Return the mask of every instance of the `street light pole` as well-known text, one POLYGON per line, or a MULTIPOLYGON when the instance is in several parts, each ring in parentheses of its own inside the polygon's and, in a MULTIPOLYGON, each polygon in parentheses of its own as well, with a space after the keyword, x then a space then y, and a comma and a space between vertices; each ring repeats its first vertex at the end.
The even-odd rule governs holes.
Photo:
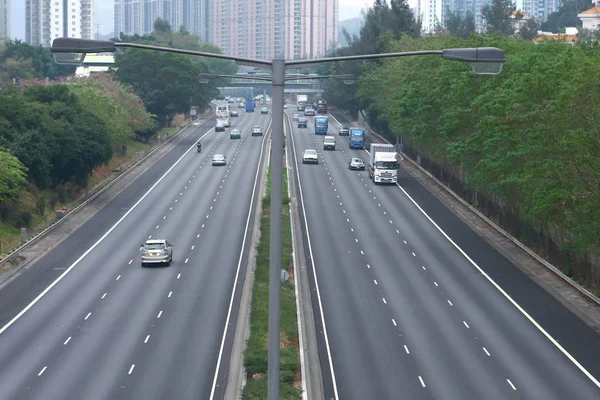
POLYGON ((271 180, 270 213, 270 243, 269 276, 269 309, 268 342, 268 400, 277 400, 279 396, 280 333, 280 312, 282 245, 283 162, 284 130, 283 108, 285 77, 285 59, 273 59, 272 80, 272 107, 271 180))

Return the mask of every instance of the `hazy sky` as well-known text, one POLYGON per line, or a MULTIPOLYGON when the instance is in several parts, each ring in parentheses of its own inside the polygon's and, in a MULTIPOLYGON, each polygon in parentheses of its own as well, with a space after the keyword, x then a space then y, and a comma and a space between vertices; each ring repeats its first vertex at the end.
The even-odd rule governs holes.
MULTIPOLYGON (((101 34, 108 34, 112 32, 114 24, 113 20, 114 0, 95 0, 96 16, 96 23, 101 24, 98 28, 101 34)), ((25 36, 24 22, 25 18, 25 0, 12 0, 11 36, 14 38, 24 40, 25 36)), ((340 9, 339 18, 343 20, 360 16, 361 9, 365 8, 372 4, 372 0, 339 0, 340 9)), ((414 0, 409 0, 410 5, 414 0)))

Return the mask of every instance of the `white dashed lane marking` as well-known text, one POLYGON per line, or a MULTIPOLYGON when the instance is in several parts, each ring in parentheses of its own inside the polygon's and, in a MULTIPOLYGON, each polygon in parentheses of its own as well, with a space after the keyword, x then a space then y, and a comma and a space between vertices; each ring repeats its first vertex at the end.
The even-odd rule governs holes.
POLYGON ((38 376, 40 376, 44 373, 47 368, 47 366, 44 366, 38 374, 38 376))

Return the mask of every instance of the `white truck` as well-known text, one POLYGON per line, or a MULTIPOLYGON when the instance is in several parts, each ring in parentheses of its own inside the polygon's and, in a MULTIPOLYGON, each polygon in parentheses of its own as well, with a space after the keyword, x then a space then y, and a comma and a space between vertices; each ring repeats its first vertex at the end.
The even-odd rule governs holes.
POLYGON ((391 144, 377 143, 372 143, 370 147, 369 175, 375 184, 384 183, 396 184, 399 165, 395 146, 391 144))
POLYGON ((297 111, 304 111, 306 104, 308 100, 308 96, 306 95, 302 95, 298 94, 297 97, 297 111))

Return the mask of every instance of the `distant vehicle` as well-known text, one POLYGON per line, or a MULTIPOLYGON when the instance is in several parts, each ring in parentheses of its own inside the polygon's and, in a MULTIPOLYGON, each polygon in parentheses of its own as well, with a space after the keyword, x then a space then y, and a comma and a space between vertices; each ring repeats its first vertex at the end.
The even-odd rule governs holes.
POLYGON ((372 143, 370 147, 369 174, 375 184, 384 183, 397 184, 397 171, 399 168, 395 146, 391 144, 377 143, 372 143))
POLYGON ((230 139, 240 139, 241 137, 241 131, 237 129, 232 129, 230 133, 230 139))
POLYGON ((362 159, 358 158, 352 158, 350 162, 349 163, 349 169, 352 170, 365 170, 365 164, 362 159))
POLYGON ((222 105, 217 105, 216 110, 215 112, 218 119, 221 118, 230 116, 229 115, 229 107, 228 105, 220 104, 222 105))
POLYGON ((244 102, 240 102, 238 105, 238 108, 245 108, 245 104, 244 102))
POLYGON ((287 109, 287 104, 284 104, 283 108, 284 106, 284 109, 287 109))
POLYGON ((295 113, 294 115, 293 113, 292 120, 294 121, 298 121, 299 117, 299 115, 295 113))
POLYGON ((270 113, 269 112, 267 108, 266 107, 262 107, 264 108, 261 108, 261 115, 266 114, 270 113))
POLYGON ((339 130, 339 136, 349 136, 350 131, 349 130, 347 127, 341 127, 339 130))
POLYGON ((315 119, 315 134, 318 135, 327 135, 328 131, 328 118, 325 116, 317 116, 315 119))
POLYGON ((326 150, 335 150, 336 145, 336 141, 334 136, 325 136, 323 142, 323 149, 326 150))
POLYGON ((225 125, 224 125, 222 120, 217 120, 215 128, 215 132, 224 132, 225 130, 225 125))
POLYGON ((312 163, 318 164, 318 154, 316 150, 310 149, 308 149, 304 151, 303 156, 303 164, 312 163))
POLYGON ((308 96, 306 95, 302 95, 298 94, 296 98, 297 98, 297 111, 304 111, 308 98, 308 96))
POLYGON ((228 101, 230 101, 228 100, 232 97, 228 96, 225 96, 225 100, 228 101))
POLYGON ((319 99, 317 102, 317 114, 326 114, 328 113, 327 102, 325 99, 319 99))
POLYGON ((149 264, 165 264, 169 266, 173 259, 173 251, 172 249, 173 245, 164 239, 153 239, 145 241, 145 244, 141 245, 141 266, 143 267, 149 264))
POLYGON ((245 104, 245 108, 246 112, 254 112, 255 108, 255 100, 248 99, 250 100, 246 100, 245 104))
POLYGON ((230 117, 239 117, 238 111, 233 110, 231 111, 230 112, 230 117))
POLYGON ((349 148, 353 149, 363 149, 364 147, 364 136, 365 132, 364 129, 360 128, 350 128, 349 148))
POLYGON ((212 165, 215 166, 225 166, 226 164, 226 157, 222 154, 215 154, 212 159, 212 165))
POLYGON ((301 117, 299 118, 298 119, 298 128, 307 128, 308 123, 308 119, 305 117, 301 117))
POLYGON ((262 128, 259 126, 254 126, 252 129, 251 135, 254 136, 261 136, 263 135, 262 128))
POLYGON ((304 110, 304 115, 307 116, 315 116, 315 112, 314 108, 310 107, 307 105, 304 110))

